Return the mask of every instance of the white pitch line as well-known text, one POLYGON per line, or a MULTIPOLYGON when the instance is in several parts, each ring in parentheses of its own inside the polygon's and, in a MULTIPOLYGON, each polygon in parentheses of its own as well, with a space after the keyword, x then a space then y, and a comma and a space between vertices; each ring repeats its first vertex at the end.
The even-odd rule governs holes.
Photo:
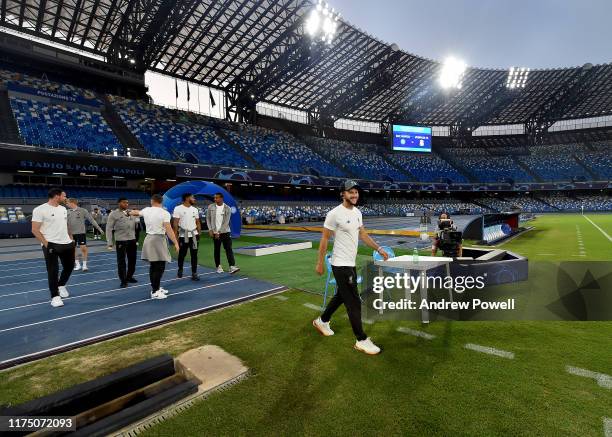
POLYGON ((590 219, 586 216, 582 216, 588 221, 596 228, 611 242, 612 242, 612 237, 606 233, 603 229, 596 224, 590 219))
MULTIPOLYGON (((15 260, 10 260, 0 261, 0 269, 4 268, 8 268, 12 271, 30 269, 45 266, 45 259, 41 257, 35 260, 31 260, 22 262, 15 260), (19 268, 15 269, 10 268, 11 265, 19 266, 19 268), (22 267, 26 265, 30 265, 32 267, 22 267), (14 263, 10 265, 7 263, 14 263)), ((109 253, 89 253, 88 261, 94 260, 99 261, 108 259, 112 259, 116 257, 116 253, 113 252, 109 253)))
MULTIPOLYGON (((86 297, 96 295, 104 294, 109 293, 115 291, 125 291, 134 290, 140 287, 145 286, 151 286, 150 282, 145 283, 141 283, 124 288, 118 288, 85 294, 81 295, 71 296, 61 299, 64 301, 86 297)), ((43 305, 49 304, 49 301, 40 302, 2 309, 0 309, 0 312, 3 312, 12 310, 25 308, 34 306, 43 305)), ((188 277, 184 277, 182 278, 174 278, 170 279, 162 280, 161 283, 166 283, 175 281, 180 280, 185 280, 190 278, 188 277)), ((199 275, 202 276, 212 274, 216 274, 216 272, 206 272, 199 275)))
POLYGON ((425 332, 408 328, 404 327, 398 327, 397 330, 399 332, 422 338, 429 340, 433 340, 436 336, 432 334, 425 332))
MULTIPOLYGON (((73 287, 81 285, 85 285, 102 282, 110 281, 114 280, 118 280, 117 276, 112 278, 110 278, 92 281, 72 284, 69 282, 66 287, 73 287)), ((12 293, 8 294, 0 294, 0 298, 3 298, 18 295, 26 294, 43 291, 48 290, 48 287, 39 289, 21 292, 12 293)), ((150 274, 146 272, 147 273, 141 273, 133 276, 141 276, 150 274)), ((174 271, 178 269, 168 269, 164 271, 167 272, 174 271)))
POLYGON ((497 356, 509 359, 514 359, 515 356, 513 352, 510 352, 490 347, 469 343, 464 345, 464 348, 484 353, 497 356))
POLYGON ((274 295, 276 296, 272 296, 275 298, 282 301, 287 301, 289 298, 287 296, 279 295, 274 295))
MULTIPOLYGON (((21 281, 12 283, 0 284, 0 287, 5 286, 19 285, 22 284, 43 281, 48 281, 48 278, 46 276, 46 271, 39 272, 45 275, 45 277, 39 279, 27 281, 21 281)), ((112 269, 99 271, 97 270, 87 270, 83 273, 101 273, 116 272, 117 268, 112 269)), ((32 276, 32 273, 27 273, 25 274, 15 275, 9 276, 5 276, 5 278, 10 278, 20 276, 32 276)), ((81 270, 73 271, 74 274, 79 274, 77 273, 81 270)))
MULTIPOLYGON (((23 325, 20 325, 9 328, 1 329, 0 333, 37 325, 53 322, 55 321, 68 319, 80 316, 123 307, 154 300, 152 297, 140 300, 111 306, 98 309, 56 318, 52 319, 44 320, 23 325)), ((238 279, 196 288, 168 294, 167 298, 203 289, 205 289, 249 279, 247 277, 238 279)))
POLYGON ((604 437, 612 437, 612 418, 603 417, 603 425, 604 437))
POLYGON ((303 306, 314 310, 321 311, 321 307, 310 303, 304 303, 303 306))
POLYGON ((605 388, 612 389, 612 376, 602 373, 591 371, 587 369, 580 368, 567 365, 566 370, 567 372, 573 375, 594 379, 598 384, 600 386, 605 388))
MULTIPOLYGON (((17 357, 2 361, 0 363, 3 364, 17 360, 51 352, 76 345, 90 342, 102 338, 119 334, 148 326, 152 324, 158 324, 166 321, 196 313, 196 312, 206 310, 217 306, 218 304, 185 312, 161 319, 159 319, 141 324, 118 330, 88 338, 65 344, 56 347, 17 357)), ((251 297, 259 296, 259 295, 273 291, 285 288, 281 286, 259 292, 246 296, 234 299, 223 303, 225 305, 251 297)))

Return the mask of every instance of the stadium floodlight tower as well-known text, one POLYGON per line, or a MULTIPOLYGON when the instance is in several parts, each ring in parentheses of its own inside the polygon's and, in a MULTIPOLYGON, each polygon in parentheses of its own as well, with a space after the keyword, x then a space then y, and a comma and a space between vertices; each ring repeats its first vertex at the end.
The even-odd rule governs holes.
POLYGON ((524 88, 526 84, 530 69, 528 68, 519 68, 511 67, 508 73, 506 84, 506 88, 515 89, 524 88))
POLYGON ((467 67, 465 62, 454 57, 450 57, 445 60, 440 71, 439 82, 440 86, 444 89, 450 90, 451 89, 460 89, 462 85, 462 80, 467 67))
POLYGON ((310 13, 305 23, 305 29, 309 36, 314 39, 319 39, 327 44, 331 44, 336 34, 339 18, 339 14, 335 12, 333 8, 330 8, 328 4, 322 0, 318 0, 318 2, 314 9, 310 13))

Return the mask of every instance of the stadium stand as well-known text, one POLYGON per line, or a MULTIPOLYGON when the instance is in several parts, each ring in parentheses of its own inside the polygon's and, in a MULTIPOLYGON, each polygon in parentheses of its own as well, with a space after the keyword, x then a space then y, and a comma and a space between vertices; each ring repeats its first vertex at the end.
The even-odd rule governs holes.
POLYGON ((391 165, 378 150, 378 146, 374 145, 367 145, 343 141, 328 139, 311 137, 308 142, 318 145, 318 150, 329 159, 333 162, 341 162, 348 171, 353 175, 357 175, 361 178, 375 180, 409 181, 412 180, 409 174, 403 172, 391 165))
POLYGON ((0 208, 0 222, 5 223, 14 223, 25 222, 27 219, 23 212, 21 207, 17 206, 10 206, 6 207, 2 206, 0 208))
POLYGON ((109 100, 113 103, 122 120, 142 144, 151 156, 159 159, 179 161, 184 159, 185 152, 189 152, 196 156, 200 163, 222 165, 237 167, 248 167, 249 163, 217 134, 213 126, 196 123, 184 116, 180 118, 181 114, 163 107, 109 95, 109 100))
POLYGON ((533 178, 515 162, 513 158, 509 156, 492 156, 483 148, 463 148, 453 147, 446 150, 458 162, 464 167, 468 169, 480 182, 501 182, 510 180, 515 181, 533 181, 533 178))
POLYGON ((19 127, 20 134, 25 144, 53 148, 57 148, 94 153, 112 154, 116 151, 122 151, 123 148, 102 116, 99 112, 63 105, 47 104, 37 101, 11 97, 10 102, 19 127))
POLYGON ((469 182, 466 178, 447 162, 441 158, 434 152, 430 154, 400 153, 387 154, 387 159, 393 162, 399 167, 404 169, 416 177, 418 181, 427 182, 436 182, 440 180, 450 179, 453 182, 469 182))
POLYGON ((577 179, 582 180, 590 180, 594 178, 591 175, 577 160, 573 154, 579 152, 578 146, 574 145, 547 145, 543 146, 533 146, 529 148, 530 155, 518 158, 545 181, 558 181, 565 180, 569 181, 577 179))
POLYGON ((240 125, 237 130, 225 130, 226 134, 231 137, 233 141, 241 146, 245 152, 249 154, 265 168, 272 170, 306 174, 310 173, 309 169, 313 169, 321 175, 341 177, 346 175, 306 145, 301 143, 290 134, 254 126, 240 125))

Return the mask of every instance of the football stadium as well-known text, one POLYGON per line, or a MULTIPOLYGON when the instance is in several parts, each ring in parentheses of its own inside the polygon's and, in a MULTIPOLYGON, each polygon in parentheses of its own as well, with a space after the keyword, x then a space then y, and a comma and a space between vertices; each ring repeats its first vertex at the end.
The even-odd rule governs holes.
POLYGON ((479 67, 456 56, 429 59, 408 45, 386 42, 360 28, 323 0, 2 0, 0 26, 0 435, 324 436, 612 436, 612 63, 589 62, 579 65, 479 67))

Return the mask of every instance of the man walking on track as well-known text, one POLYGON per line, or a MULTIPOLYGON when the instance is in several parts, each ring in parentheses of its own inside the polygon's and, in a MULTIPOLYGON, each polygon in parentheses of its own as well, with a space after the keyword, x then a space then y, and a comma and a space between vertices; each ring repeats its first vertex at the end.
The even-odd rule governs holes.
POLYGON ((32 217, 32 233, 41 243, 45 259, 52 306, 59 307, 64 305, 62 298, 68 298, 69 294, 66 286, 74 267, 74 244, 73 239, 68 230, 68 217, 66 207, 59 205, 66 200, 66 193, 58 188, 51 188, 48 193, 48 202, 35 208, 32 217), (59 277, 59 267, 58 260, 62 265, 62 271, 59 277))
MULTIPOLYGON (((82 258, 82 271, 88 271, 87 261, 88 251, 86 237, 86 231, 85 220, 87 219, 99 233, 103 235, 104 232, 89 212, 84 208, 78 206, 78 200, 73 198, 67 200, 68 212, 68 227, 69 231, 73 236, 77 245, 80 247, 82 258)), ((75 248, 75 263, 74 270, 80 270, 81 266, 76 255, 76 245, 75 248)))
POLYGON ((330 327, 330 319, 339 306, 344 304, 356 339, 354 348, 367 354, 374 355, 380 353, 380 348, 373 343, 363 330, 361 318, 361 302, 358 291, 357 284, 356 259, 359 239, 376 251, 386 260, 389 256, 367 233, 363 225, 362 214, 356 206, 359 198, 359 187, 355 181, 346 180, 341 187, 342 204, 334 208, 327 214, 324 224, 323 234, 321 238, 316 269, 317 274, 322 275, 324 271, 324 265, 329 239, 334 234, 334 243, 331 260, 332 271, 337 284, 337 292, 330 301, 322 315, 311 323, 323 336, 330 336, 334 334, 330 327))
POLYGON ((214 244, 214 257, 217 273, 223 273, 223 269, 221 265, 220 256, 220 250, 222 243, 226 254, 230 268, 228 273, 233 274, 241 270, 235 264, 235 260, 232 248, 232 244, 230 228, 231 208, 224 203, 223 193, 216 193, 214 196, 214 203, 208 206, 206 213, 206 220, 209 231, 209 235, 213 238, 214 244))
POLYGON ((147 234, 143 243, 141 259, 149 261, 150 265, 149 273, 152 290, 151 295, 151 299, 166 299, 168 291, 161 287, 161 279, 165 269, 166 263, 171 261, 171 257, 169 252, 166 235, 171 240, 174 245, 177 252, 180 250, 179 245, 170 223, 171 219, 170 213, 162 208, 163 197, 158 194, 154 194, 151 198, 151 206, 138 211, 133 209, 129 214, 143 217, 147 234))
POLYGON ((113 240, 116 248, 118 273, 122 288, 127 287, 128 283, 137 283, 138 281, 133 277, 136 266, 137 249, 136 234, 135 230, 139 219, 130 215, 128 210, 129 202, 125 197, 118 200, 118 208, 114 210, 109 214, 106 226, 106 232, 109 250, 113 248, 113 240), (127 271, 126 268, 126 257, 127 259, 127 271))
POLYGON ((184 261, 189 248, 191 262, 191 279, 195 281, 200 281, 197 273, 198 257, 198 244, 200 239, 201 225, 198 208, 194 206, 196 202, 195 196, 190 193, 185 193, 182 197, 183 203, 175 207, 173 214, 173 228, 179 243, 180 249, 178 255, 178 268, 177 277, 182 279, 184 261))
MULTIPOLYGON (((100 225, 103 225, 103 217, 99 209, 98 208, 94 208, 92 215, 93 219, 100 225)), ((101 239, 101 235, 99 231, 98 232, 98 228, 94 227, 94 240, 99 240, 101 239)))

